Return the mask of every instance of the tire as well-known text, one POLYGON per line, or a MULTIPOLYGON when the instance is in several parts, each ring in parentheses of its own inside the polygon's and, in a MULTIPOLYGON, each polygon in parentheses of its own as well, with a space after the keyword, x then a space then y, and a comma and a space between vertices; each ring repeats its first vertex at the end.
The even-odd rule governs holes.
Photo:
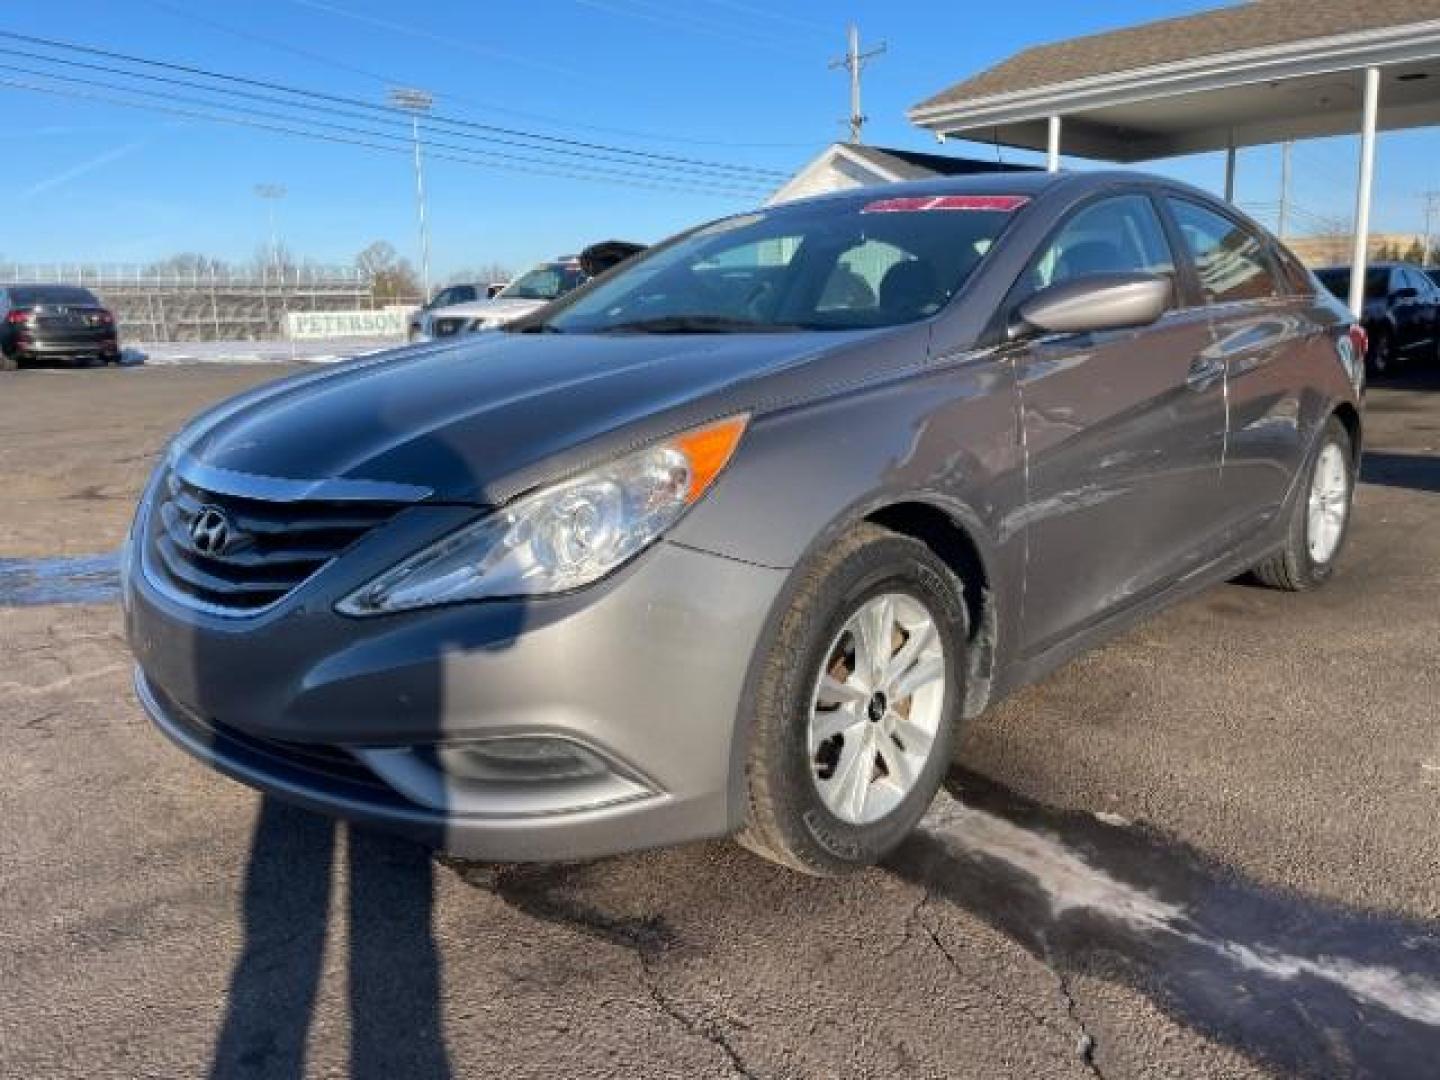
POLYGON ((1291 511, 1283 547, 1255 568, 1253 576, 1269 587, 1292 592, 1306 591, 1322 584, 1331 576, 1347 537, 1354 494, 1356 467, 1352 440, 1344 426, 1333 414, 1327 421, 1291 511), (1322 499, 1340 514, 1338 521, 1330 517, 1333 533, 1316 531, 1327 527, 1314 512, 1318 490, 1331 485, 1331 493, 1322 499), (1333 485, 1336 477, 1343 477, 1343 493, 1335 495, 1333 485))
POLYGON ((949 767, 963 695, 968 622, 960 580, 926 545, 877 526, 866 524, 852 530, 802 570, 754 675, 754 718, 745 767, 749 814, 737 841, 760 856, 808 875, 831 876, 873 865, 907 836, 928 808, 949 767), (861 612, 882 620, 889 603, 889 633, 865 635, 885 643, 883 649, 861 653, 861 612), (861 678, 865 655, 882 655, 896 660, 887 677, 861 678), (844 703, 822 701, 821 675, 830 673, 826 697, 843 691, 844 703), (884 700, 893 686, 895 701, 884 700), (837 734, 817 738, 833 727, 837 734))
POLYGON ((1396 356, 1393 345, 1393 338, 1390 331, 1378 331, 1370 340, 1366 355, 1366 367, 1368 375, 1372 378, 1381 378, 1393 372, 1396 364, 1396 356))
POLYGON ((0 371, 8 372, 17 370, 19 366, 17 358, 0 349, 0 371))

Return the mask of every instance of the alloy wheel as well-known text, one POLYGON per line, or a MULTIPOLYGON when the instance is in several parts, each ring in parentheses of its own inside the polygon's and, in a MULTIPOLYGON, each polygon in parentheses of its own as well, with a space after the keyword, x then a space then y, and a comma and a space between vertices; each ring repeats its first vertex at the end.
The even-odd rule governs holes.
POLYGON ((917 784, 928 763, 945 710, 945 652, 933 618, 921 602, 903 593, 886 593, 867 600, 843 626, 826 655, 816 681, 809 720, 808 741, 812 779, 828 810, 841 820, 858 826, 877 822, 896 808, 917 784))
POLYGON ((1319 565, 1327 564, 1335 554, 1342 536, 1349 508, 1349 480, 1342 449, 1332 441, 1323 447, 1315 467, 1308 501, 1307 544, 1311 561, 1319 565))

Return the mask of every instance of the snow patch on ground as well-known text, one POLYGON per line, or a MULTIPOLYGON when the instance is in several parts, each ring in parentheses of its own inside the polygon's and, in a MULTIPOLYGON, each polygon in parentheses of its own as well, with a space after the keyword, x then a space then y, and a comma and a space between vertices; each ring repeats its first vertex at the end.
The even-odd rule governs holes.
POLYGON ((1026 829, 995 815, 965 805, 942 793, 924 823, 932 835, 961 850, 1000 861, 1032 879, 1048 898, 1053 919, 1075 910, 1088 910, 1140 933, 1175 935, 1222 958, 1235 966, 1288 982, 1304 975, 1340 987, 1356 1001, 1378 1007, 1423 1024, 1440 1027, 1440 983, 1427 977, 1338 955, 1298 956, 1260 945, 1253 946, 1212 935, 1194 923, 1185 906, 1165 901, 1146 890, 1121 881, 1093 865, 1051 833, 1026 829))
POLYGON ((404 342, 383 338, 356 338, 340 340, 295 342, 218 341, 162 343, 138 343, 126 347, 121 362, 165 366, 216 363, 236 364, 309 363, 317 364, 334 363, 404 346, 404 342))

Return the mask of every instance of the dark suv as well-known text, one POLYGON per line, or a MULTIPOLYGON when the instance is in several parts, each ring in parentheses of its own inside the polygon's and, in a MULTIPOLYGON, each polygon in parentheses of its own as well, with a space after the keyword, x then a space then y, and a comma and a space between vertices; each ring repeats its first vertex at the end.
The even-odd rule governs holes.
MULTIPOLYGON (((1402 263, 1378 263, 1367 268, 1362 323, 1368 336, 1367 367, 1372 375, 1383 375, 1403 359, 1434 361, 1440 353, 1440 290, 1421 267, 1402 263)), ((1348 298, 1351 280, 1350 267, 1331 267, 1316 271, 1320 281, 1342 301, 1348 298)))
POLYGON ((89 290, 80 287, 61 285, 12 285, 0 289, 0 312, 4 313, 0 329, 0 370, 12 370, 25 362, 37 359, 61 359, 73 362, 114 362, 119 360, 118 334, 114 317, 89 290))

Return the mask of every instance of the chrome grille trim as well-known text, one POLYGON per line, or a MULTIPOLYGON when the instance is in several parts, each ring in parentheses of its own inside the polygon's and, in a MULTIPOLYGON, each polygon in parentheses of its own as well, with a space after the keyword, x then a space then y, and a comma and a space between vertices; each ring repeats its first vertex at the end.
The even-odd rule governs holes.
POLYGON ((169 599, 185 606, 226 617, 254 617, 273 608, 370 532, 395 517, 407 504, 392 501, 273 500, 198 487, 177 470, 168 470, 152 492, 143 525, 141 565, 148 582, 169 599), (220 510, 234 531, 225 548, 214 552, 196 547, 190 526, 199 513, 220 510))

